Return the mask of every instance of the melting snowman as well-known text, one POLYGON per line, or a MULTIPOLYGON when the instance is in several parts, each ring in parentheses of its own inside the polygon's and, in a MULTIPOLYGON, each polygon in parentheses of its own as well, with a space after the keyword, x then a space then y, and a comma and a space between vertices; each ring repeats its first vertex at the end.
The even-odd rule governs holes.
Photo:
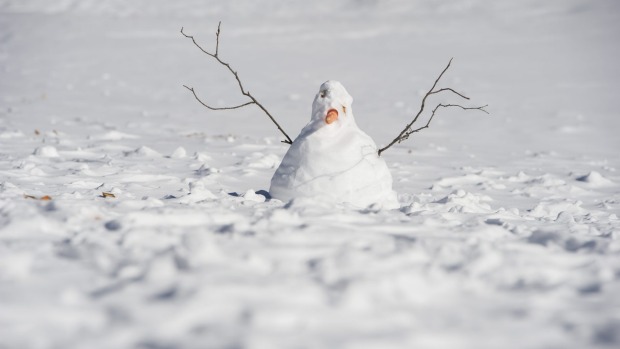
POLYGON ((301 197, 336 203, 346 203, 362 208, 372 205, 378 205, 383 208, 390 209, 399 207, 396 194, 392 189, 392 177, 384 160, 378 156, 376 143, 356 125, 351 106, 353 100, 342 84, 336 81, 328 81, 322 84, 313 102, 311 120, 302 130, 290 147, 271 180, 270 194, 274 198, 285 201, 301 197))

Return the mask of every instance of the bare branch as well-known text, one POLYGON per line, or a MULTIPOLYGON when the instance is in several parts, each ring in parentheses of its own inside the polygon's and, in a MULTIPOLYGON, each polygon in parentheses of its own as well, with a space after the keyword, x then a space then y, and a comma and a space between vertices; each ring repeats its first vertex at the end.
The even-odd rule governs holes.
POLYGON ((403 136, 398 142, 399 143, 404 140, 408 139, 409 136, 413 133, 418 132, 429 127, 430 124, 437 111, 441 107, 445 108, 452 107, 456 107, 460 108, 464 110, 479 110, 489 114, 484 108, 488 106, 488 105, 477 107, 466 107, 456 104, 438 104, 432 111, 431 115, 429 119, 425 125, 419 128, 407 131, 403 136))
POLYGON ((451 88, 443 88, 436 90, 435 89, 439 81, 450 66, 453 59, 452 57, 447 65, 434 82, 432 86, 424 96, 421 102, 421 105, 419 110, 411 122, 400 132, 398 136, 391 141, 388 145, 378 150, 378 154, 379 156, 386 150, 395 144, 406 140, 413 133, 418 132, 423 129, 428 128, 437 110, 441 107, 458 107, 464 110, 479 110, 488 114, 488 112, 484 109, 487 105, 479 107, 466 107, 455 104, 439 104, 434 108, 426 125, 416 129, 412 129, 413 124, 417 121, 424 110, 427 98, 431 95, 446 91, 451 92, 465 99, 469 100, 469 98, 451 88))
POLYGON ((195 46, 196 46, 204 53, 212 57, 215 57, 215 55, 210 53, 201 47, 195 40, 193 36, 185 34, 183 30, 184 30, 184 27, 182 27, 180 32, 183 35, 187 38, 191 39, 195 46))
POLYGON ((292 140, 282 128, 271 114, 266 109, 250 92, 245 89, 237 72, 231 67, 229 63, 222 61, 219 56, 219 43, 221 22, 219 22, 216 34, 216 42, 215 53, 212 53, 206 50, 198 44, 192 35, 187 35, 183 30, 183 26, 181 29, 181 34, 187 38, 192 40, 193 44, 197 47, 204 53, 213 58, 219 63, 227 68, 236 80, 241 94, 249 98, 249 102, 237 106, 229 107, 213 107, 202 101, 197 95, 193 88, 183 85, 187 89, 192 92, 196 100, 206 107, 211 110, 227 110, 236 109, 253 104, 257 105, 269 118, 276 126, 279 131, 283 134, 286 139, 281 142, 292 145, 292 140))
POLYGON ((255 103, 251 101, 240 105, 231 107, 213 107, 207 104, 200 99, 197 95, 193 87, 189 87, 185 85, 183 85, 185 88, 192 92, 196 100, 208 109, 216 111, 221 110, 229 110, 236 109, 249 105, 253 104, 255 103))
POLYGON ((457 107, 462 109, 463 110, 478 110, 483 112, 487 114, 491 114, 486 110, 484 108, 488 107, 488 104, 486 105, 475 107, 465 107, 460 105, 454 104, 439 104, 443 107, 457 107))
POLYGON ((215 55, 217 58, 219 51, 219 38, 220 32, 221 22, 222 21, 218 22, 218 26, 216 34, 216 48, 215 55))
POLYGON ((430 95, 442 92, 443 91, 450 91, 465 99, 469 100, 470 98, 456 91, 451 88, 443 88, 438 90, 430 92, 429 95, 430 95))

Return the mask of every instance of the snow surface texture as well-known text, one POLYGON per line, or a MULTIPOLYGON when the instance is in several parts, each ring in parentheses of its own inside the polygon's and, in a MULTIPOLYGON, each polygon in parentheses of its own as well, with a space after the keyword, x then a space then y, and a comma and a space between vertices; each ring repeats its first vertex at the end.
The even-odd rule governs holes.
MULTIPOLYGON (((618 92, 620 88, 618 1, 351 1, 98 1, 0 0, 0 348, 617 348, 620 343, 620 181, 618 92), (440 87, 452 87, 472 97, 472 104, 489 103, 491 115, 444 110, 429 128, 381 155, 391 171, 401 210, 352 209, 344 205, 266 200, 269 181, 289 147, 258 108, 216 113, 201 107, 181 84, 192 85, 206 101, 223 106, 244 102, 231 75, 199 51, 178 32, 181 26, 207 48, 213 47, 216 22, 223 20, 219 53, 233 64, 247 87, 274 114, 288 133, 294 135, 307 123, 308 105, 318 86, 329 78, 342 81, 355 99, 356 123, 381 146, 389 142, 417 110, 421 97, 451 57, 455 58, 440 87)), ((430 104, 455 100, 433 95, 430 104)))
POLYGON ((336 203, 348 203, 362 209, 373 205, 377 208, 399 208, 396 194, 392 189, 392 177, 384 160, 378 156, 376 144, 367 134, 360 130, 355 122, 351 105, 353 100, 341 83, 336 81, 328 81, 322 84, 313 102, 311 121, 306 125, 290 147, 272 178, 269 192, 273 198, 287 201, 297 198, 307 198, 336 203), (327 121, 329 110, 338 116, 334 121, 327 121))

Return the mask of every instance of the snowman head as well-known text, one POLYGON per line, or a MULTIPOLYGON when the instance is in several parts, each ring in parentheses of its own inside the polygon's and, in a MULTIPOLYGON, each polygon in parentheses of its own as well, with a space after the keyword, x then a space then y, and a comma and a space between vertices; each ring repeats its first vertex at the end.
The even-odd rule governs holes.
POLYGON ((312 110, 312 123, 319 127, 334 128, 340 128, 347 125, 355 123, 353 117, 351 106, 353 99, 348 93, 342 84, 337 81, 329 80, 322 84, 314 100, 312 110))

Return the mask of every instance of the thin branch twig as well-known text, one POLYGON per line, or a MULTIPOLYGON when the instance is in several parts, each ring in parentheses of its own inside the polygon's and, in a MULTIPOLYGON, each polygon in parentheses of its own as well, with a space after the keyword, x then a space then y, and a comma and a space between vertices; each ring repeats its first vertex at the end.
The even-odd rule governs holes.
POLYGON ((192 92, 196 100, 208 109, 216 111, 223 110, 229 110, 236 109, 253 104, 255 103, 251 101, 240 105, 231 107, 213 107, 203 102, 197 95, 194 89, 185 85, 182 86, 192 92))
POLYGON ((456 107, 460 108, 464 110, 479 110, 489 114, 484 108, 488 106, 488 105, 477 107, 465 107, 460 105, 454 104, 438 104, 432 111, 431 115, 429 119, 425 125, 419 128, 411 130, 405 133, 400 141, 406 140, 412 133, 418 132, 429 127, 430 124, 437 111, 440 107, 446 108, 451 107, 456 107))
POLYGON ((282 128, 275 119, 259 101, 248 91, 244 87, 237 72, 231 67, 229 63, 222 61, 219 56, 219 41, 221 30, 220 31, 221 22, 219 22, 216 34, 216 42, 215 53, 209 52, 199 45, 193 36, 185 33, 181 27, 181 34, 187 38, 192 40, 193 44, 197 47, 204 53, 213 58, 222 65, 226 67, 236 79, 241 94, 249 98, 250 101, 240 105, 231 107, 214 107, 207 104, 199 98, 193 88, 183 85, 187 89, 192 92, 196 100, 206 107, 211 110, 227 110, 236 109, 253 104, 259 107, 269 118, 276 126, 279 131, 283 134, 286 139, 281 142, 292 145, 292 140, 282 128))
POLYGON ((458 92, 451 88, 443 88, 435 90, 438 83, 450 66, 453 59, 452 57, 447 65, 434 82, 432 86, 424 96, 421 102, 421 105, 419 110, 411 122, 400 132, 398 136, 391 141, 388 145, 378 150, 378 154, 379 156, 386 150, 395 144, 406 140, 411 134, 429 127, 430 123, 435 115, 436 111, 441 107, 458 107, 464 110, 479 110, 489 114, 484 108, 488 105, 477 107, 466 107, 456 104, 439 104, 434 108, 426 125, 416 129, 412 129, 413 124, 417 121, 424 110, 427 98, 431 95, 446 91, 453 93, 464 99, 469 100, 470 98, 458 92))
POLYGON ((430 92, 429 95, 435 94, 438 93, 445 91, 450 91, 465 99, 469 100, 470 98, 456 91, 451 88, 443 88, 438 90, 430 92))

